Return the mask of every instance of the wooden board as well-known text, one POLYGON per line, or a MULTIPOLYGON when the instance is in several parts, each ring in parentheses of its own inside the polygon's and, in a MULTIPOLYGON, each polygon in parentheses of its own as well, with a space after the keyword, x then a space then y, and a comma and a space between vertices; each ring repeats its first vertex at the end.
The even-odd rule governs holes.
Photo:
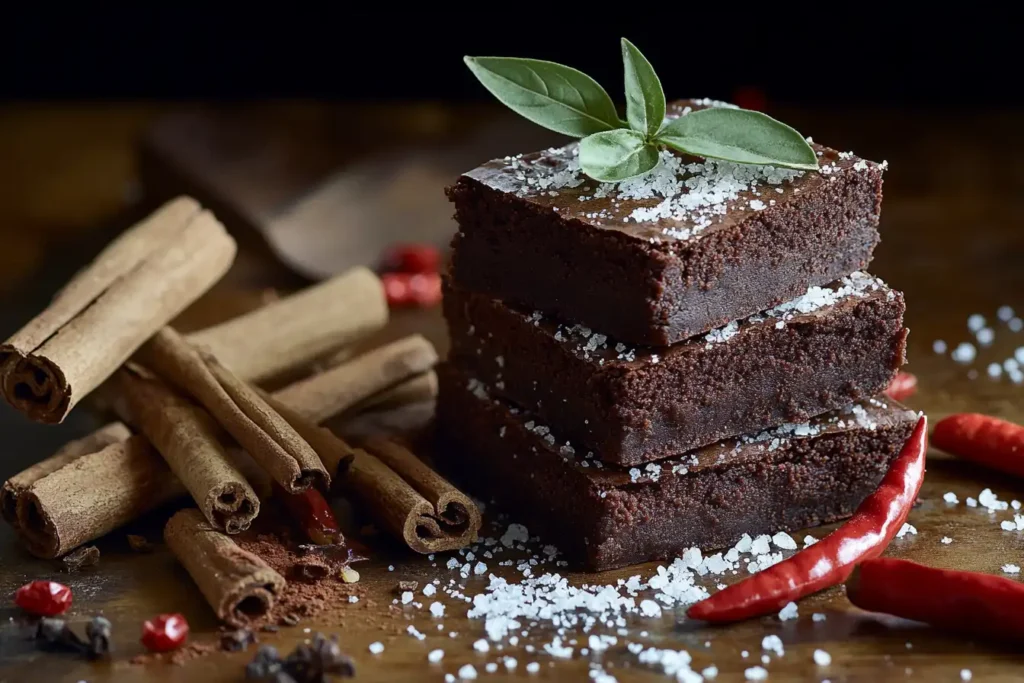
MULTIPOLYGON (((1024 423, 1024 386, 985 378, 986 363, 1006 358, 1024 339, 997 326, 996 343, 969 368, 932 353, 932 341, 940 338, 952 345, 970 339, 964 322, 972 312, 994 319, 997 306, 1007 303, 1024 312, 1024 203, 1024 178, 1015 167, 1024 142, 1016 133, 1019 116, 994 112, 882 112, 845 110, 777 114, 817 138, 873 159, 889 158, 882 243, 872 271, 907 293, 911 370, 919 375, 922 389, 908 403, 937 419, 950 412, 977 409, 1024 423), (968 379, 969 369, 980 370, 980 378, 968 379)), ((715 663, 722 681, 743 680, 743 670, 760 662, 762 637, 777 633, 785 643, 785 657, 771 657, 768 680, 895 681, 959 681, 961 668, 973 671, 973 680, 1017 680, 1024 660, 1018 649, 941 634, 917 625, 865 614, 851 607, 838 588, 800 602, 800 619, 781 623, 773 617, 721 629, 694 628, 669 611, 660 619, 629 618, 628 635, 603 654, 563 660, 525 651, 551 641, 553 630, 542 625, 530 629, 530 637, 486 654, 475 652, 471 644, 484 635, 481 621, 466 619, 467 605, 443 596, 447 616, 435 621, 424 608, 390 608, 397 580, 462 579, 444 567, 447 557, 419 558, 386 543, 377 543, 375 558, 361 568, 364 596, 358 604, 342 604, 323 617, 261 638, 283 650, 308 637, 305 628, 339 634, 344 648, 356 659, 359 681, 440 680, 471 662, 482 680, 586 680, 589 662, 598 661, 621 682, 671 680, 641 664, 624 648, 627 641, 690 652, 695 670, 715 663), (516 672, 485 673, 484 666, 504 655, 517 657, 516 672), (832 665, 819 669, 811 659, 818 647, 831 653, 832 665), (437 647, 447 652, 441 664, 428 664, 426 654, 437 647), (366 650, 374 640, 385 643, 385 652, 377 657, 366 650), (422 643, 405 632, 410 624, 428 636, 422 643), (542 665, 535 676, 523 670, 529 660, 542 665), (822 623, 810 619, 814 611, 828 615, 822 623)), ((190 620, 196 640, 215 641, 217 623, 187 575, 164 549, 142 556, 131 553, 119 532, 99 542, 103 555, 99 568, 77 575, 60 574, 53 564, 28 557, 5 527, 0 530, 0 593, 7 594, 26 580, 48 577, 66 581, 76 592, 70 619, 78 624, 99 611, 114 621, 117 654, 112 664, 93 665, 72 657, 39 653, 18 636, 14 608, 0 607, 0 681, 239 681, 249 654, 212 654, 183 665, 132 666, 141 620, 163 611, 182 611, 190 620)), ((997 523, 1010 515, 943 503, 942 495, 951 490, 963 501, 989 487, 1003 500, 1024 499, 1024 482, 954 462, 932 451, 921 504, 909 517, 920 533, 895 542, 888 553, 936 565, 998 573, 1004 563, 1024 564, 1024 533, 1002 531, 997 523)), ((2 454, 0 476, 7 476, 49 453, 52 443, 2 454)), ((244 278, 231 280, 237 296, 248 290, 257 297, 267 265, 247 252, 244 278)), ((651 576, 656 563, 603 574, 570 574, 572 583, 606 583, 635 574, 651 576)), ((440 334, 437 314, 400 316, 393 325, 440 334)), ((269 216, 286 204, 294 189, 267 203, 269 216)), ((398 114, 377 108, 363 119, 398 120, 398 114)), ((486 578, 464 580, 468 595, 483 591, 486 578)), ((157 538, 159 516, 135 528, 157 538)), ((218 310, 217 294, 204 305, 203 321, 218 310)), ((463 113, 441 108, 457 128, 463 113)), ((489 567, 496 573, 514 579, 514 568, 489 567)), ((21 424, 22 434, 38 434, 41 428, 21 424)), ((0 183, 17 169, 0 167, 0 183)), ((87 420, 81 416, 75 430, 88 430, 87 420)), ((327 113, 310 107, 312 120, 327 113)), ((820 538, 827 529, 809 531, 820 538)))

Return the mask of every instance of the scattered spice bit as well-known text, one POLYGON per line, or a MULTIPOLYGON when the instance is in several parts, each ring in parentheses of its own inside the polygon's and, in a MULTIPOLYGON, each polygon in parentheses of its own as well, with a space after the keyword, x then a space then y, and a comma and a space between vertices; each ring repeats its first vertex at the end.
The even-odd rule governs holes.
POLYGON ((15 593, 15 604, 24 610, 35 615, 51 617, 65 612, 70 606, 72 602, 72 594, 70 588, 60 583, 43 580, 35 580, 21 587, 15 593))
POLYGON ((932 435, 932 441, 936 448, 994 469, 1018 476, 1024 476, 1024 426, 993 417, 975 413, 953 414, 937 422, 932 435))
POLYGON ((279 632, 279 627, 274 624, 264 624, 260 630, 264 632, 271 633, 275 633, 279 632))
POLYGON ((289 613, 282 616, 280 620, 283 625, 290 626, 295 626, 300 622, 300 618, 297 614, 293 613, 289 613))
POLYGON ((86 649, 85 643, 70 628, 62 618, 44 617, 36 624, 35 639, 45 645, 58 650, 81 652, 86 649))
POLYGON ((397 585, 397 592, 413 591, 417 590, 418 586, 418 581, 399 581, 397 585))
POLYGON ((916 392, 918 380, 912 373, 900 371, 894 377, 887 388, 884 393, 890 398, 894 400, 901 401, 911 396, 916 392))
POLYGON ((152 552, 153 546, 146 538, 140 535, 128 534, 127 539, 129 545, 132 550, 139 553, 147 553, 152 552))
POLYGON ((234 630, 221 634, 220 646, 222 650, 230 652, 236 652, 246 650, 250 644, 256 644, 258 641, 254 633, 248 629, 243 628, 234 630))
POLYGON ((110 620, 98 615, 92 618, 85 628, 86 636, 88 640, 87 653, 90 658, 97 659, 105 657, 109 655, 111 651, 111 638, 112 626, 110 620))
POLYGON ((329 638, 317 632, 310 643, 297 646, 283 661, 275 648, 268 646, 261 647, 254 658, 246 667, 246 676, 247 680, 270 681, 277 683, 326 683, 331 676, 351 677, 355 675, 355 667, 351 659, 341 652, 336 636, 329 638))
POLYGON ((175 613, 176 614, 162 614, 150 620, 144 621, 141 642, 147 649, 153 652, 165 652, 177 649, 187 640, 189 633, 189 626, 183 615, 175 613))
POLYGON ((317 489, 311 488, 296 494, 288 493, 278 485, 275 489, 275 497, 280 499, 291 516, 305 536, 318 545, 325 545, 344 544, 345 539, 340 530, 339 525, 326 499, 317 489))
POLYGON ((930 624, 937 627, 970 635, 982 635, 1001 640, 1024 641, 1024 624, 1019 617, 1024 611, 1024 584, 1007 578, 982 573, 939 569, 892 558, 880 558, 864 562, 854 572, 847 583, 847 595, 853 604, 866 610, 885 613, 930 624))
POLYGON ((74 551, 66 555, 62 559, 62 563, 68 572, 73 572, 85 568, 94 566, 98 564, 100 559, 100 551, 95 545, 81 547, 74 551))
POLYGON ((838 529, 817 543, 798 552, 789 558, 729 587, 690 607, 686 614, 691 618, 715 622, 736 621, 788 609, 788 603, 846 580, 858 562, 879 556, 902 527, 917 497, 923 480, 927 447, 927 418, 922 415, 910 437, 890 466, 878 489, 862 502, 852 517, 838 529))

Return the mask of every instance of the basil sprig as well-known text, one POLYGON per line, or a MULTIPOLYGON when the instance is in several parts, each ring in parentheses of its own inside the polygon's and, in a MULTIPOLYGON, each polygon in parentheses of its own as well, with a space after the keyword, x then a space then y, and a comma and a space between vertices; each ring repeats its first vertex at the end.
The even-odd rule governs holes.
POLYGON ((731 108, 710 108, 666 121, 666 99, 659 79, 650 63, 631 42, 623 38, 621 44, 625 75, 626 121, 620 120, 610 96, 594 79, 575 69, 543 60, 494 57, 465 57, 466 64, 485 87, 502 103, 534 123, 563 134, 580 138, 579 157, 582 171, 593 179, 604 182, 619 181, 648 172, 659 164, 661 146, 687 154, 745 164, 769 165, 807 170, 818 169, 817 155, 800 134, 792 128, 760 112, 731 108))

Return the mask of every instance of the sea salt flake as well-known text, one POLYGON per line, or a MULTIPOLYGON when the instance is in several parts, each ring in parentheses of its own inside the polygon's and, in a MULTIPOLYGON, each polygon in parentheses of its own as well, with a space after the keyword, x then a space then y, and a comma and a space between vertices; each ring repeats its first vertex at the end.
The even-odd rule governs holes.
POLYGON ((895 538, 902 538, 907 535, 916 535, 917 531, 916 527, 908 523, 904 523, 903 525, 897 533, 895 538))
POLYGON ((946 492, 943 496, 943 500, 948 503, 955 504, 959 503, 957 495, 953 492, 946 492))
POLYGON ((798 618, 798 608, 796 602, 790 602, 783 607, 778 614, 778 618, 782 621, 792 620, 798 618))
POLYGON ((781 549, 786 550, 797 550, 797 543, 790 535, 784 532, 777 532, 772 538, 772 542, 781 549))
POLYGON ((945 536, 939 541, 943 544, 947 545, 952 543, 953 539, 949 537, 945 536))
POLYGON ((368 650, 373 654, 381 654, 384 650, 384 645, 380 641, 369 644, 368 650))
POLYGON ((820 649, 815 649, 813 655, 813 659, 816 665, 824 667, 830 665, 832 661, 832 657, 827 651, 820 649))
POLYGON ((1019 565, 1012 564, 1006 564, 1001 567, 1002 571, 1007 574, 1014 575, 1019 574, 1021 570, 1019 565))
POLYGON ((439 649, 435 649, 428 653, 427 658, 429 662, 434 663, 440 662, 443 658, 445 653, 444 650, 439 649))
POLYGON ((760 681, 768 679, 768 672, 764 667, 759 666, 749 668, 745 669, 744 674, 746 680, 751 681, 760 681))
POLYGON ((459 669, 457 674, 459 679, 466 680, 475 680, 477 677, 477 672, 474 666, 470 664, 466 664, 459 669))
POLYGON ((762 649, 770 652, 774 652, 778 657, 782 657, 784 654, 784 647, 781 638, 776 635, 772 634, 765 636, 762 640, 762 649))
POLYGON ((445 612, 445 605, 439 602, 433 602, 430 606, 429 610, 432 616, 437 617, 442 617, 445 612))

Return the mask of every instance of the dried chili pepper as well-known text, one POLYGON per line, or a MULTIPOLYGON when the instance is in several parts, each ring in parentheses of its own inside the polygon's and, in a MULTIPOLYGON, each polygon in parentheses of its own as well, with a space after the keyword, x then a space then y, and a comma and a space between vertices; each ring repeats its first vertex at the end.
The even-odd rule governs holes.
POLYGON ((911 396, 916 392, 918 380, 915 375, 908 372, 901 371, 896 374, 884 392, 888 397, 894 400, 901 401, 911 396))
POLYGON ((152 619, 144 622, 141 642, 146 648, 154 652, 165 652, 179 648, 187 640, 190 628, 186 620, 181 614, 162 614, 152 619))
POLYGON ((62 584, 50 581, 37 580, 20 587, 15 594, 15 604, 30 613, 42 616, 54 616, 65 612, 70 606, 72 602, 72 594, 70 588, 62 584))
POLYGON ((849 521, 816 544, 757 574, 729 587, 690 607, 688 617, 714 622, 731 622, 775 612, 790 602, 845 581, 857 563, 878 556, 888 545, 905 521, 923 482, 927 437, 926 418, 922 415, 910 437, 890 466, 877 490, 863 501, 849 521))
POLYGON ((927 623, 940 628, 975 635, 982 635, 1001 640, 1024 641, 1024 584, 1002 577, 982 573, 939 569, 893 558, 880 558, 867 561, 858 566, 847 583, 847 595, 853 604, 865 610, 884 613, 927 623))
POLYGON ((313 488, 294 494, 286 492, 283 488, 275 487, 275 495, 280 498, 290 514, 305 536, 318 545, 326 545, 343 544, 345 540, 335 516, 326 499, 319 491, 313 488))
POLYGON ((995 417, 972 413, 953 414, 939 421, 933 430, 932 441, 936 448, 994 469, 1015 475, 1024 477, 1024 427, 995 417))
POLYGON ((389 249, 383 258, 383 267, 385 271, 405 273, 429 273, 438 272, 441 256, 439 251, 435 246, 428 244, 397 244, 389 249))

